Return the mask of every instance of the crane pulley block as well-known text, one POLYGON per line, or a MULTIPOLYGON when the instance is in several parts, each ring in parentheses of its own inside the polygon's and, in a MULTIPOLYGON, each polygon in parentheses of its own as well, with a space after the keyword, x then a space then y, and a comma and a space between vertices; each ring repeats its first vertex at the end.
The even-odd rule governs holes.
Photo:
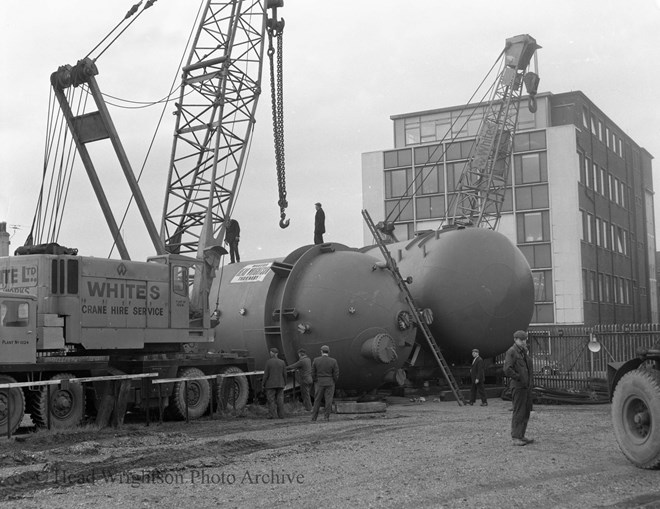
POLYGON ((534 55, 537 49, 542 48, 536 42, 534 38, 526 34, 513 37, 506 40, 506 45, 505 49, 506 57, 506 65, 518 71, 524 71, 529 65, 531 59, 534 55))

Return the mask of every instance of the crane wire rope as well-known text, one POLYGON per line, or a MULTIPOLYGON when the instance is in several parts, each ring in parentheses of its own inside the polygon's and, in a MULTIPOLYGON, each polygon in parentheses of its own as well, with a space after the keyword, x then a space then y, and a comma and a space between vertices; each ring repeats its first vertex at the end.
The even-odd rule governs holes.
MULTIPOLYGON (((48 241, 55 242, 59 237, 66 203, 76 154, 73 137, 70 136, 67 127, 63 126, 66 136, 65 142, 62 148, 60 159, 57 185, 55 190, 56 194, 53 204, 52 223, 50 227, 50 233, 48 241)), ((87 96, 81 93, 78 97, 77 115, 86 110, 87 100, 87 96)), ((71 94, 74 95, 74 90, 71 94)))
MULTIPOLYGON (((55 229, 54 230, 54 238, 58 239, 61 229, 64 213, 64 209, 69 193, 72 175, 77 152, 72 138, 71 138, 68 145, 66 170, 63 176, 63 182, 66 181, 66 184, 63 183, 65 189, 60 189, 60 193, 63 198, 58 204, 57 215, 59 216, 59 220, 55 229), (60 202, 61 204, 61 213, 60 210, 60 202)), ((84 103, 80 107, 80 103, 83 99, 82 93, 79 98, 79 110, 85 111, 89 95, 84 95, 84 103)))
MULTIPOLYGON (((178 70, 182 68, 185 57, 188 53, 195 27, 197 26, 198 20, 201 14, 203 2, 201 3, 191 30, 188 36, 187 41, 181 56, 178 67, 170 87, 170 91, 164 104, 148 148, 142 163, 140 171, 136 179, 139 184, 142 176, 159 130, 162 123, 167 106, 175 91, 177 91, 182 87, 175 84, 179 81, 178 70)), ((130 208, 135 198, 131 195, 125 208, 120 222, 119 229, 121 230, 126 220, 130 208)), ((110 258, 116 246, 116 239, 114 240, 107 258, 110 258)), ((163 100, 153 103, 157 104, 163 100)))
MULTIPOLYGON (((483 86, 485 82, 499 63, 504 61, 502 58, 505 53, 504 49, 500 54, 475 90, 465 106, 456 118, 451 124, 447 132, 429 155, 423 166, 425 166, 432 162, 438 150, 442 150, 438 160, 443 158, 445 154, 444 141, 454 133, 454 127, 460 119, 465 119, 459 130, 459 133, 465 127, 477 111, 477 107, 472 107, 471 113, 466 117, 463 114, 472 104, 477 93, 483 86)), ((404 191, 404 194, 399 198, 397 206, 393 208, 386 216, 385 221, 393 223, 397 221, 403 212, 413 201, 413 196, 409 194, 417 182, 420 187, 432 173, 428 171, 428 174, 418 183, 418 177, 414 175, 404 191), (391 219, 392 214, 398 209, 400 210, 394 219, 391 219), (405 205, 401 205, 405 200, 405 205)), ((485 98, 489 96, 495 84, 491 84, 481 97, 479 104, 483 102, 485 98)))
MULTIPOLYGON (((62 138, 62 130, 67 130, 63 120, 60 116, 61 110, 53 118, 54 103, 51 89, 47 117, 46 136, 41 184, 37 204, 30 231, 24 245, 30 245, 34 243, 35 239, 42 240, 55 241, 59 235, 61 228, 63 212, 70 188, 72 172, 76 152, 73 148, 73 140, 66 134, 62 138), (53 164, 47 195, 44 204, 44 193, 51 156, 53 164), (55 179, 55 168, 59 158, 59 170, 55 179), (54 155, 52 148, 57 136, 57 142, 54 155), (69 151, 61 145, 69 142, 69 151), (67 152, 66 158, 63 154, 67 152)), ((156 0, 148 0, 144 7, 136 16, 132 17, 138 10, 143 0, 139 0, 138 4, 134 4, 124 17, 85 57, 86 59, 107 40, 128 18, 133 18, 105 47, 93 60, 96 61, 124 32, 143 12, 154 4, 156 0)), ((79 111, 81 98, 79 101, 79 111)))
MULTIPOLYGON (((215 309, 218 310, 219 306, 220 289, 222 280, 224 273, 224 263, 219 269, 219 275, 217 288, 216 292, 216 296, 215 309)), ((240 195, 240 190, 242 187, 243 181, 245 176, 245 172, 241 172, 237 186, 236 195, 240 195)), ((253 140, 253 136, 250 135, 246 152, 245 160, 247 161, 249 158, 249 153, 250 155, 253 140)), ((234 207, 235 209, 236 202, 232 201, 231 205, 231 209, 227 210, 227 217, 231 219, 233 212, 234 207)))
POLYGON ((89 51, 85 58, 90 58, 90 55, 104 43, 128 18, 132 18, 126 25, 99 53, 96 57, 92 59, 95 63, 100 58, 133 23, 143 14, 145 10, 151 7, 157 0, 148 0, 143 9, 138 12, 136 16, 134 16, 138 10, 143 0, 140 0, 139 2, 131 7, 124 17, 93 49, 89 51))
MULTIPOLYGON (((34 242, 35 229, 38 233, 41 227, 41 212, 43 205, 43 199, 44 185, 48 168, 48 163, 50 159, 50 155, 52 148, 53 124, 54 123, 52 115, 54 110, 53 95, 52 89, 50 89, 48 103, 46 127, 43 165, 41 182, 37 198, 37 202, 30 230, 23 245, 32 245, 34 242)), ((60 111, 58 108, 58 115, 60 111)))

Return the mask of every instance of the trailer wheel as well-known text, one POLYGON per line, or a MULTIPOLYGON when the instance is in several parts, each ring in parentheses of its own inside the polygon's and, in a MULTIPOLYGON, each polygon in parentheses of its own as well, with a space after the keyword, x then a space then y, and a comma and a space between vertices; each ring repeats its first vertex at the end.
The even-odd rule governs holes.
MULTIPOLYGON (((188 381, 188 417, 191 419, 196 419, 204 415, 209 405, 210 399, 210 386, 207 379, 188 381)), ((170 401, 169 409, 175 419, 186 419, 186 381, 180 382, 175 382, 170 401)), ((186 378, 203 377, 204 373, 199 368, 185 368, 179 373, 179 377, 186 378)))
MULTIPOLYGON (((70 383, 67 387, 54 385, 50 386, 50 424, 52 429, 63 429, 76 427, 81 423, 85 413, 85 394, 82 384, 70 383)), ((29 399, 29 412, 36 427, 48 427, 48 386, 41 386, 39 390, 30 394, 29 399)), ((66 373, 61 373, 51 377, 51 380, 60 380, 74 378, 74 374, 66 373)))
MULTIPOLYGON (((218 408, 222 410, 242 410, 247 404, 249 393, 249 385, 246 375, 240 376, 226 377, 219 377, 216 382, 217 402, 218 408)), ((239 374, 244 372, 239 367, 231 366, 221 370, 221 374, 239 374)))
POLYGON ((634 370, 624 375, 616 386, 612 401, 612 418, 615 435, 619 446, 624 455, 635 465, 641 468, 652 469, 660 466, 660 372, 652 370, 634 370))
MULTIPOLYGON (((18 428, 23 418, 25 411, 25 400, 23 390, 18 387, 13 389, 4 389, 0 390, 0 434, 6 433, 8 422, 11 434, 18 428)), ((16 380, 10 376, 0 375, 0 383, 16 383, 16 380)))

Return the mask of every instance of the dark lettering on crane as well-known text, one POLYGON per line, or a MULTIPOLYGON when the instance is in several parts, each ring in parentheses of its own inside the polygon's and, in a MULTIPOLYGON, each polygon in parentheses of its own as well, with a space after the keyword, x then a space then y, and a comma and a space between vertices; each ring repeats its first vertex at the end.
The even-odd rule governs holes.
POLYGON ((6 285, 9 284, 14 284, 18 283, 18 270, 15 266, 14 268, 0 269, 0 284, 6 285))
MULTIPOLYGON (((87 281, 88 292, 91 297, 131 299, 146 300, 147 296, 147 288, 145 284, 128 282, 109 282, 87 281)), ((160 291, 158 287, 154 285, 149 288, 149 296, 153 299, 158 299, 160 296, 160 291)))

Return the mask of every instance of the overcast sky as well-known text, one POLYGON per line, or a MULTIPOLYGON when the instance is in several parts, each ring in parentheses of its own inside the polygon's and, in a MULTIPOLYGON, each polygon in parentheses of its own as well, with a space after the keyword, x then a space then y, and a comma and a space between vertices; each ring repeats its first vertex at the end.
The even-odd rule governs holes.
MULTIPOLYGON (((313 239, 314 202, 322 201, 326 212, 327 240, 362 246, 361 191, 361 153, 393 147, 391 115, 466 103, 501 51, 506 38, 527 32, 543 47, 538 51, 540 92, 560 93, 580 89, 625 132, 657 158, 660 154, 660 108, 656 100, 660 74, 660 0, 333 0, 287 0, 279 11, 284 20, 285 142, 290 228, 280 230, 269 95, 262 94, 249 163, 234 213, 242 226, 241 250, 243 260, 283 256, 313 239)), ((131 6, 131 1, 71 0, 0 1, 0 176, 0 221, 7 221, 12 235, 12 250, 23 243, 32 221, 42 169, 49 95, 49 76, 61 64, 74 64, 104 37, 131 6)), ((98 86, 107 94, 136 101, 152 101, 165 96, 179 71, 178 66, 199 5, 199 0, 158 0, 99 60, 98 86)), ((81 164, 76 172, 59 243, 80 249, 80 254, 107 257, 111 246, 110 235, 81 164)), ((161 110, 157 108, 110 111, 134 168, 139 171, 161 110)), ((170 106, 143 178, 143 187, 155 221, 160 224, 174 122, 170 106)), ((124 231, 131 258, 141 260, 154 253, 134 208, 124 231)), ((95 162, 117 215, 124 209, 130 193, 115 170, 95 162)), ((656 190, 660 189, 660 177, 654 176, 656 190)))

